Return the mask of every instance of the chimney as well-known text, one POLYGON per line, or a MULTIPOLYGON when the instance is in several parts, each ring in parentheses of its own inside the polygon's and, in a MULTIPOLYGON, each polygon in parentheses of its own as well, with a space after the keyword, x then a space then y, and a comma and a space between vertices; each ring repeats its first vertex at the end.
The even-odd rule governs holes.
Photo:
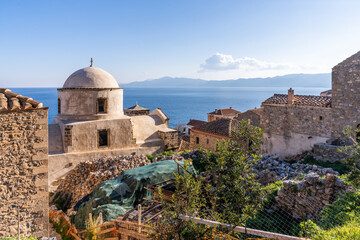
POLYGON ((232 109, 232 107, 229 108, 232 109))
POLYGON ((291 87, 288 91, 288 99, 287 104, 293 104, 295 99, 294 96, 294 91, 291 87))

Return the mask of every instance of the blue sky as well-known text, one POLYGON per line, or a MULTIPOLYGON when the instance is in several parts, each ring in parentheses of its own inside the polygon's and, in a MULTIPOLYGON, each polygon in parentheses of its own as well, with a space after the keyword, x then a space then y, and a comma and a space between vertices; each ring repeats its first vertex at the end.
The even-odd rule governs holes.
POLYGON ((76 70, 89 65, 90 56, 94 58, 94 65, 102 68, 109 72, 121 83, 169 76, 176 77, 188 77, 208 79, 234 79, 242 77, 262 77, 302 72, 307 73, 330 72, 332 66, 360 50, 360 1, 340 0, 336 1, 326 0, 233 0, 166 0, 90 1, 73 0, 33 1, 0 0, 0 87, 60 87, 69 75, 76 70))

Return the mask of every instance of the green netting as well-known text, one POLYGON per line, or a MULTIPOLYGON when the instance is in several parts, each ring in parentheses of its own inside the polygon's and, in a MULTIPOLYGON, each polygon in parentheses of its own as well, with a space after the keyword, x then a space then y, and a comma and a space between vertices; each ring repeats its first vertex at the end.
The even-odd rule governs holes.
MULTIPOLYGON (((144 187, 158 183, 174 177, 174 173, 178 173, 178 169, 180 169, 180 174, 186 173, 183 169, 178 167, 174 160, 168 160, 149 164, 141 167, 127 170, 122 172, 119 176, 112 180, 106 181, 99 184, 90 195, 89 200, 81 204, 75 216, 74 222, 77 228, 85 228, 85 219, 88 219, 89 212, 96 216, 102 211, 104 221, 111 221, 111 219, 115 219, 120 214, 124 214, 128 210, 134 208, 137 204, 141 203, 143 198, 153 199, 153 195, 151 191, 144 189, 144 187)), ((192 166, 187 170, 192 173, 196 173, 192 166)), ((182 166, 185 163, 178 161, 182 166)))

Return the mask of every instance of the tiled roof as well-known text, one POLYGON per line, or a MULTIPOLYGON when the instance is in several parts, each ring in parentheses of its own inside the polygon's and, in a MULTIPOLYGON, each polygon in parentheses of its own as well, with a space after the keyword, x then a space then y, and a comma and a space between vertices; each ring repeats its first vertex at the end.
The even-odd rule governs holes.
POLYGON ((235 127, 239 127, 239 121, 231 119, 228 119, 223 118, 210 122, 208 122, 200 126, 192 128, 192 130, 196 130, 208 133, 210 133, 227 137, 230 137, 231 131, 234 130, 235 127))
POLYGON ((149 109, 142 107, 137 104, 135 105, 126 109, 130 110, 149 110, 149 109))
MULTIPOLYGON (((294 100, 293 105, 304 106, 326 107, 331 107, 331 97, 327 96, 322 96, 302 95, 294 95, 294 100)), ((274 94, 274 95, 263 102, 262 105, 277 104, 287 104, 288 100, 288 95, 286 94, 274 94)))
POLYGON ((11 90, 3 88, 0 88, 0 112, 7 111, 21 110, 28 109, 33 109, 42 108, 43 104, 39 102, 35 101, 31 98, 20 95, 12 92, 11 90))
POLYGON ((214 111, 208 114, 219 115, 228 115, 232 114, 241 113, 240 111, 235 110, 231 108, 226 108, 228 109, 217 109, 214 111))
POLYGON ((199 120, 192 119, 185 125, 189 125, 194 127, 202 125, 206 123, 207 123, 207 122, 199 120))

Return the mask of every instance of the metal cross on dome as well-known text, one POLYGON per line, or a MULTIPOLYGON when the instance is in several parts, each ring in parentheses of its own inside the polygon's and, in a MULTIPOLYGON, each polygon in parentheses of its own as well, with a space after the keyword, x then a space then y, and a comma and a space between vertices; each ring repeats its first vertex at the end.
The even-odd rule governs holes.
POLYGON ((90 62, 91 62, 90 68, 91 67, 93 67, 93 59, 92 57, 90 62))

